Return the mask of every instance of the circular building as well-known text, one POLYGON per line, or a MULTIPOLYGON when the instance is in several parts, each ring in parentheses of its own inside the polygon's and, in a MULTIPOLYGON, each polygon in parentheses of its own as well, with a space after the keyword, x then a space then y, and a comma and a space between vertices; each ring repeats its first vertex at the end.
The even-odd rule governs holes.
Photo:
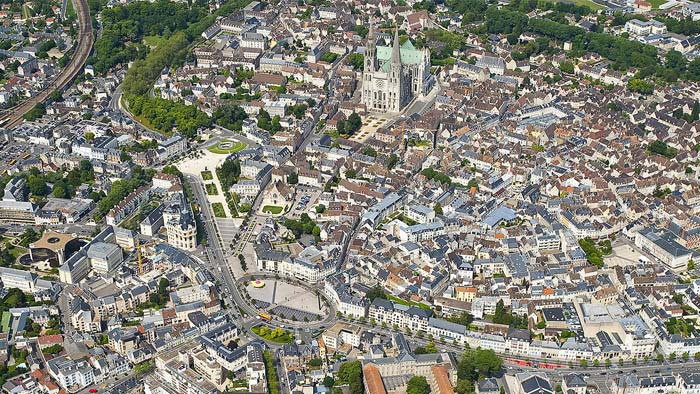
POLYGON ((41 238, 37 241, 29 245, 29 254, 32 261, 41 261, 46 260, 50 261, 52 266, 56 266, 60 265, 71 255, 80 249, 81 242, 74 234, 67 234, 50 231, 45 231, 41 238))

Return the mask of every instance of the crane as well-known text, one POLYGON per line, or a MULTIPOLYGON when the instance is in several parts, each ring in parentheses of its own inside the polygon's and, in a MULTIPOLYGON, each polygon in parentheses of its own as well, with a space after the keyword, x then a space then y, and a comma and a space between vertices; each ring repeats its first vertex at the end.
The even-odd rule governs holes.
POLYGON ((153 241, 146 242, 141 244, 139 240, 139 244, 136 245, 137 255, 138 271, 139 275, 143 275, 143 268, 142 257, 141 248, 155 245, 159 242, 153 241))

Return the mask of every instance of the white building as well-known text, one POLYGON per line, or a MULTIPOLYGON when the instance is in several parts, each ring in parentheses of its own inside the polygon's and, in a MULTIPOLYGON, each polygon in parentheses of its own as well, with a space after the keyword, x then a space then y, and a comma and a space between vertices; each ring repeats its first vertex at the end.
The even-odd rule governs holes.
POLYGON ((8 289, 11 288, 17 288, 26 293, 32 293, 34 290, 34 286, 36 279, 36 275, 30 272, 11 268, 0 267, 0 279, 4 288, 8 289))
POLYGON ((649 253, 673 270, 682 270, 686 268, 688 263, 693 258, 693 252, 679 244, 673 234, 669 232, 656 233, 654 228, 649 228, 639 231, 635 237, 635 245, 645 251, 649 253))
POLYGON ((49 373, 58 383, 62 387, 66 390, 70 388, 75 391, 76 388, 83 388, 94 383, 94 374, 93 369, 90 365, 87 360, 73 360, 66 356, 60 356, 47 361, 49 373))
POLYGON ((637 19, 633 19, 625 22, 625 29, 627 32, 635 35, 644 36, 655 34, 662 34, 666 33, 667 29, 664 23, 655 20, 643 21, 637 19))
POLYGON ((123 260, 123 254, 121 248, 115 244, 100 242, 95 242, 88 247, 87 255, 90 260, 90 263, 94 271, 103 274, 108 273, 121 264, 123 260))

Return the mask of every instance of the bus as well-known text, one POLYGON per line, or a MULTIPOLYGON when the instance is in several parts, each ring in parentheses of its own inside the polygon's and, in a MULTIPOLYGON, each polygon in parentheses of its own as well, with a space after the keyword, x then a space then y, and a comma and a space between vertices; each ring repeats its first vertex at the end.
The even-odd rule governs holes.
POLYGON ((24 160, 28 159, 31 155, 32 154, 27 154, 23 156, 23 160, 24 160))
POLYGON ((12 159, 9 163, 10 166, 14 165, 16 163, 17 159, 12 159))
POLYGON ((271 315, 265 312, 259 312, 258 315, 262 320, 266 322, 270 322, 272 319, 271 315))

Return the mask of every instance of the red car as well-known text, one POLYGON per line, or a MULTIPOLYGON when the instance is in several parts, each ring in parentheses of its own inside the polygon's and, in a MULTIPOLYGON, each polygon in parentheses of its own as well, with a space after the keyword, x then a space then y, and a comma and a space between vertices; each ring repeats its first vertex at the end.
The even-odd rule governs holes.
POLYGON ((89 393, 97 393, 97 389, 95 388, 91 388, 90 390, 89 388, 89 393))

